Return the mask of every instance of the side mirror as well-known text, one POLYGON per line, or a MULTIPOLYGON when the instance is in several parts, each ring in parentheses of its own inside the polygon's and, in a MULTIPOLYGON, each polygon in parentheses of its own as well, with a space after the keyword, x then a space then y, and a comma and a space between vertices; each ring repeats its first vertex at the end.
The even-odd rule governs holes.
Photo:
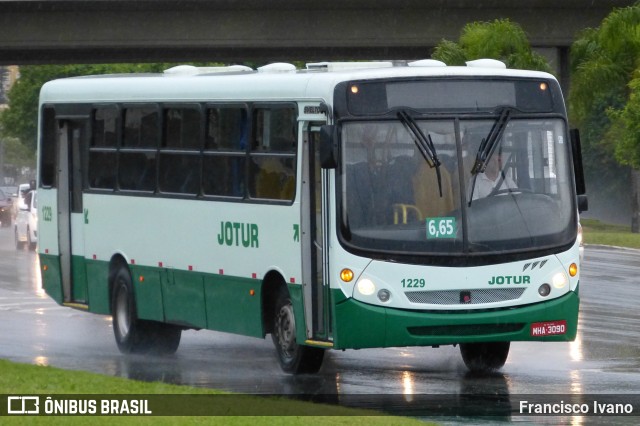
POLYGON ((582 194, 577 196, 578 211, 581 213, 588 210, 588 199, 586 195, 582 194))
POLYGON ((581 151, 581 145, 579 131, 578 129, 572 129, 570 132, 571 145, 576 186, 576 192, 578 196, 577 203, 579 212, 588 211, 588 200, 586 194, 586 187, 584 175, 581 151))
POLYGON ((574 171, 576 184, 576 191, 578 195, 582 195, 586 194, 586 187, 585 183, 582 159, 581 150, 581 145, 579 131, 578 129, 571 129, 570 132, 571 145, 572 151, 574 171))
POLYGON ((325 169, 333 169, 337 168, 338 148, 337 126, 333 125, 322 125, 320 131, 320 148, 319 150, 321 167, 325 169))

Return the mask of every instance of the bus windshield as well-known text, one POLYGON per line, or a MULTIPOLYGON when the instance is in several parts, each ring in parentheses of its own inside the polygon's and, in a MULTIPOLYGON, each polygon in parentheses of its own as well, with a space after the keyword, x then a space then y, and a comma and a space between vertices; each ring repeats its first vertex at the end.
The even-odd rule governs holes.
POLYGON ((494 116, 427 119, 423 116, 412 117, 410 121, 398 114, 398 119, 372 121, 364 120, 343 122, 341 129, 342 163, 340 170, 340 225, 342 241, 359 250, 375 252, 441 256, 469 254, 497 254, 555 247, 570 243, 575 236, 575 207, 572 199, 570 166, 565 121, 559 118, 512 114, 480 169, 474 168, 483 140, 488 138, 498 117, 494 116), (421 153, 416 138, 428 140, 437 156, 436 163, 421 153), (416 131, 411 122, 415 123, 420 131, 416 131))

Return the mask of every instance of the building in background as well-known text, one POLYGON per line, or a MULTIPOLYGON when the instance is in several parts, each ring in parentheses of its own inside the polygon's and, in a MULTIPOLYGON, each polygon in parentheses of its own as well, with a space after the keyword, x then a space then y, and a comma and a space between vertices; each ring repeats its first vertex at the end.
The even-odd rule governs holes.
POLYGON ((15 82, 19 76, 19 68, 16 66, 0 66, 0 108, 6 108, 8 102, 7 95, 11 87, 15 82))
MULTIPOLYGON (((21 181, 33 175, 33 171, 29 168, 26 170, 13 164, 7 164, 5 161, 5 141, 3 136, 0 132, 0 186, 9 185, 15 185, 17 181, 21 181)), ((13 85, 19 77, 19 66, 0 66, 0 112, 8 107, 8 93, 13 85)))

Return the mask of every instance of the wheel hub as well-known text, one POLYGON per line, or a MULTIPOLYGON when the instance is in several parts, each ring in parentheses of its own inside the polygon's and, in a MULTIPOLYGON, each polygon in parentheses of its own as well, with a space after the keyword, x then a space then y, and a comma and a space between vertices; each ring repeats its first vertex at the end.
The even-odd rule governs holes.
POLYGON ((290 305, 286 305, 281 308, 278 314, 277 326, 278 336, 278 342, 282 352, 287 357, 292 357, 297 346, 295 338, 295 321, 292 306, 290 305))

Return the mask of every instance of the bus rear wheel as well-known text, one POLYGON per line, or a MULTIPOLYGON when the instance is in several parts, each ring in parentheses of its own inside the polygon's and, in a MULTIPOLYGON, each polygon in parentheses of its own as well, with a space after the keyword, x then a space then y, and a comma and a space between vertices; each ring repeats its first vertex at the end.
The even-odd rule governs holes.
POLYGON ((293 307, 290 296, 286 290, 282 289, 277 298, 275 306, 274 323, 272 337, 276 350, 279 363, 283 371, 291 374, 317 373, 321 367, 324 356, 325 349, 306 346, 297 344, 296 337, 296 325, 293 307))
POLYGON ((468 343, 460 344, 460 349, 463 360, 468 369, 473 372, 490 372, 500 369, 505 363, 507 359, 510 347, 510 342, 485 342, 483 343, 468 343))
POLYGON ((142 320, 137 317, 135 300, 131 278, 129 270, 122 265, 115 276, 112 294, 112 302, 113 328, 116 342, 120 351, 124 353, 139 353, 172 354, 177 350, 180 342, 182 329, 176 326, 153 321, 142 320))

